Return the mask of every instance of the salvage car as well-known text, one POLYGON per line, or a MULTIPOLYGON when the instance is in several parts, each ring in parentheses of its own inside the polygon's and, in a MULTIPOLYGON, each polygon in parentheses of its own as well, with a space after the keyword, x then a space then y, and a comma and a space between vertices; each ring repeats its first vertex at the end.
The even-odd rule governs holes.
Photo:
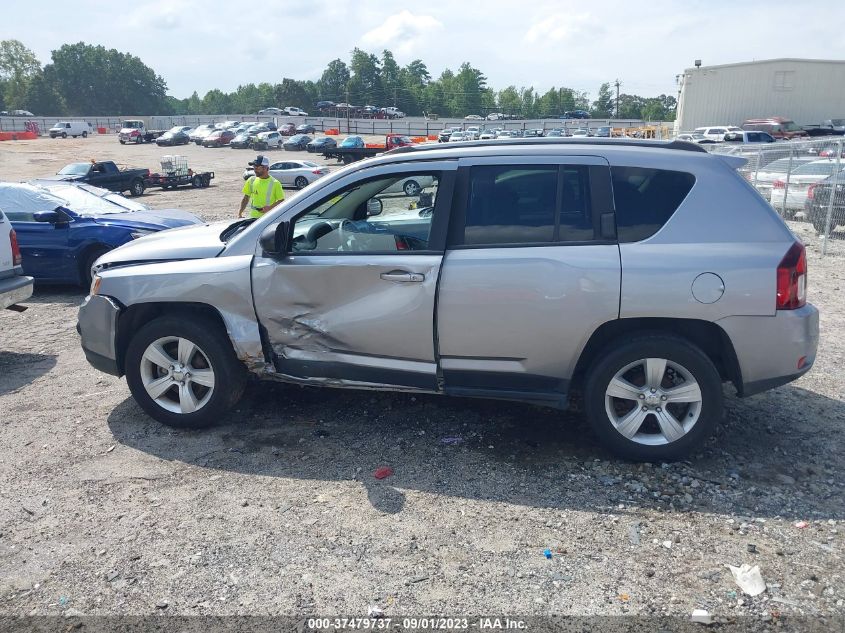
POLYGON ((193 129, 189 126, 175 126, 166 132, 161 136, 155 139, 156 144, 159 146, 167 146, 186 145, 190 143, 190 139, 189 132, 193 129))
POLYGON ((109 250, 143 236, 166 229, 202 223, 200 219, 186 211, 170 210, 133 211, 68 183, 53 183, 59 195, 37 185, 21 183, 0 183, 0 205, 16 231, 21 253, 23 272, 41 282, 79 284, 85 286, 89 285, 91 266, 97 258, 109 250))
POLYGON ((337 147, 337 143, 335 139, 327 136, 316 138, 306 145, 306 150, 311 153, 321 152, 321 151, 337 147))
POLYGON ((284 150, 304 150, 308 144, 313 140, 310 136, 303 134, 297 134, 287 139, 283 144, 284 150))
POLYGON ((678 458, 700 449, 723 415, 723 382, 732 382, 740 398, 785 384, 810 371, 817 355, 819 314, 807 300, 807 260, 804 245, 736 170, 745 159, 714 155, 691 143, 599 139, 526 139, 518 145, 478 142, 420 145, 341 168, 257 219, 212 224, 141 238, 98 259, 91 291, 78 312, 82 349, 93 367, 126 378, 133 397, 150 416, 169 425, 193 428, 215 423, 238 402, 249 376, 295 384, 507 399, 564 408, 577 392, 594 433, 608 448, 623 457, 653 461, 678 458), (415 206, 387 191, 403 180, 430 177, 415 206))
POLYGON ((212 132, 201 141, 201 145, 204 147, 225 147, 230 141, 234 139, 236 135, 230 129, 219 129, 212 132))

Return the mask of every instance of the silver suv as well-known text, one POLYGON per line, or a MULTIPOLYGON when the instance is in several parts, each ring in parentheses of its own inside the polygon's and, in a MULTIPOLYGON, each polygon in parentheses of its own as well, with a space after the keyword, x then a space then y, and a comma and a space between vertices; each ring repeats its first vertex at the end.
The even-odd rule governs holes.
POLYGON ((736 171, 743 158, 711 155, 695 144, 644 141, 535 139, 433 145, 402 149, 348 166, 320 180, 261 219, 176 229, 136 240, 104 255, 96 264, 91 293, 79 311, 79 328, 86 357, 97 369, 126 378, 135 399, 153 418, 177 427, 201 427, 217 421, 239 399, 248 376, 299 384, 509 399, 562 408, 578 391, 595 434, 613 451, 630 459, 675 459, 703 443, 723 414, 722 382, 732 382, 742 397, 790 382, 809 370, 816 356, 819 312, 806 301, 807 266, 804 248, 778 215, 736 171))

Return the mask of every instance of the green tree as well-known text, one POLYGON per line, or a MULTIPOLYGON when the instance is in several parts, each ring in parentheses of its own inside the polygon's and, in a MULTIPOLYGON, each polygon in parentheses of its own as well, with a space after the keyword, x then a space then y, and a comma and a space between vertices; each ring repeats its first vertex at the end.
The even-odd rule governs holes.
POLYGON ((321 78, 318 83, 320 98, 340 102, 344 101, 346 97, 346 91, 347 85, 350 79, 350 71, 346 64, 340 59, 335 59, 330 62, 322 74, 321 78))
POLYGON ((66 44, 51 53, 52 63, 45 67, 45 74, 53 73, 57 89, 66 102, 70 114, 99 115, 122 113, 154 114, 166 109, 166 82, 137 57, 100 46, 92 46, 81 42, 73 45, 66 44))
POLYGON ((28 81, 24 101, 26 109, 43 116, 60 116, 65 114, 67 107, 64 99, 56 87, 54 78, 43 72, 39 72, 28 81))
POLYGON ((356 48, 352 51, 352 56, 350 61, 351 79, 349 83, 349 91, 351 102, 356 105, 377 104, 383 104, 385 96, 380 74, 379 60, 375 55, 369 54, 360 49, 356 48))
POLYGON ((202 101, 202 113, 216 115, 230 113, 232 112, 231 101, 231 96, 218 89, 214 89, 207 92, 202 101))
POLYGON ((498 106, 501 111, 506 114, 522 115, 522 100, 515 86, 509 86, 498 93, 498 106))
POLYGON ((399 93, 402 86, 400 80, 401 70, 395 59, 390 51, 384 50, 382 54, 381 65, 381 81, 384 92, 384 102, 389 103, 394 106, 398 106, 399 100, 399 93))
POLYGON ((600 86, 596 100, 592 103, 591 114, 594 118, 610 118, 614 116, 615 110, 615 100, 611 88, 610 83, 606 82, 600 86))
POLYGON ((14 39, 0 41, 0 80, 4 80, 3 95, 4 107, 11 109, 24 109, 28 85, 32 79, 42 71, 41 66, 34 53, 18 40, 14 39))

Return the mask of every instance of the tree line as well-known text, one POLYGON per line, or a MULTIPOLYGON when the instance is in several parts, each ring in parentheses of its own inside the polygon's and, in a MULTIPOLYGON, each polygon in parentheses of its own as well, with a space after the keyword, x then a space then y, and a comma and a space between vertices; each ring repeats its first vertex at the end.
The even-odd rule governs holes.
POLYGON ((134 55, 84 43, 66 44, 51 53, 51 61, 42 67, 34 53, 18 40, 1 40, 0 45, 0 110, 24 109, 41 116, 104 115, 124 114, 173 115, 252 113, 267 107, 296 106, 313 113, 316 101, 326 100, 357 105, 395 106, 410 116, 436 115, 450 117, 497 112, 528 118, 555 117, 572 110, 586 110, 595 118, 617 118, 674 121, 676 101, 672 96, 645 97, 620 93, 618 102, 609 83, 602 84, 595 100, 591 101, 587 92, 565 87, 554 87, 541 94, 532 87, 509 86, 500 90, 490 87, 482 71, 465 62, 454 72, 448 68, 434 79, 423 61, 418 59, 404 66, 399 65, 390 51, 384 50, 380 56, 354 48, 348 64, 340 59, 331 60, 317 81, 282 78, 280 83, 246 84, 229 93, 214 88, 200 97, 196 91, 188 98, 180 99, 168 94, 165 80, 134 55))

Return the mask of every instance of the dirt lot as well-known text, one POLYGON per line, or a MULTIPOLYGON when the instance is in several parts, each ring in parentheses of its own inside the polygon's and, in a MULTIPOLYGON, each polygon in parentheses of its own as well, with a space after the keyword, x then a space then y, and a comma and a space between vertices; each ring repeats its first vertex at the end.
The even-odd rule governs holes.
MULTIPOLYGON (((85 361, 75 331, 77 307, 85 294, 76 288, 38 287, 26 313, 0 313, 0 582, 0 614, 365 614, 374 605, 391 614, 676 614, 686 618, 698 607, 727 618, 750 614, 768 621, 789 615, 845 615, 843 428, 845 421, 845 257, 820 258, 818 240, 806 225, 795 223, 810 254, 810 298, 821 310, 822 341, 815 369, 794 384, 744 400, 728 395, 726 418, 716 437, 687 463, 646 465, 619 462, 598 447, 578 414, 496 402, 296 388, 271 384, 253 385, 235 413, 209 432, 176 432, 151 421, 130 398, 125 382, 93 370, 85 361), (758 564, 768 589, 755 598, 742 594, 725 565, 758 564), (375 468, 392 466, 395 475, 376 481, 375 468)), ((164 151, 154 146, 120 146, 114 137, 4 143, 0 149, 0 180, 20 180, 53 173, 66 163, 94 158, 154 168, 164 151)), ((241 173, 252 151, 182 147, 192 166, 217 172, 211 189, 149 192, 140 199, 151 206, 187 208, 210 220, 234 216, 240 196, 241 173)))

